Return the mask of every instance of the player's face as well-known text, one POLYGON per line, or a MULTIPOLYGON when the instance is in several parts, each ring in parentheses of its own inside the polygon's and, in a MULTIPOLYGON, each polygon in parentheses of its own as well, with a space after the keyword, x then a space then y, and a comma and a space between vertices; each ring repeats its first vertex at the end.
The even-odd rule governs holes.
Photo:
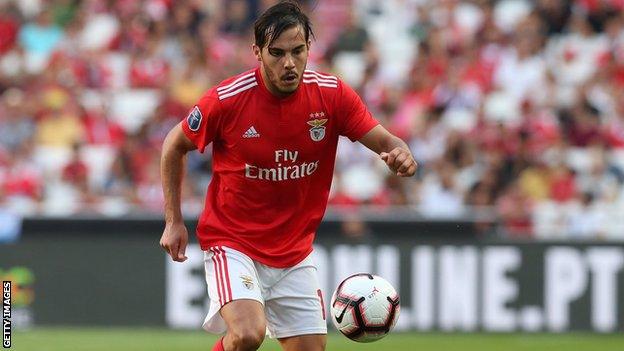
POLYGON ((301 26, 296 26, 286 30, 270 44, 261 49, 255 45, 253 47, 254 53, 261 64, 261 70, 265 84, 270 91, 276 96, 283 97, 289 95, 295 91, 299 85, 303 75, 307 62, 309 51, 310 41, 306 42, 305 37, 305 32, 301 26))

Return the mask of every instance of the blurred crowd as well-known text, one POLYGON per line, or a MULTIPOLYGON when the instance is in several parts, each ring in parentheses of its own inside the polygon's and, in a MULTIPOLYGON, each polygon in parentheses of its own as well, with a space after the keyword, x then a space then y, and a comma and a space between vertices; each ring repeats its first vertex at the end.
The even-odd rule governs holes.
MULTIPOLYGON (((377 156, 356 143, 341 139, 329 206, 335 209, 375 208, 379 211, 408 210, 426 219, 474 218, 479 233, 551 239, 588 238, 624 238, 624 136, 624 0, 384 0, 324 0, 300 2, 313 21, 315 34, 308 68, 340 76, 357 90, 377 120, 408 142, 421 168, 412 180, 391 176, 377 156)), ((0 208, 21 214, 65 215, 88 214, 115 216, 137 213, 161 213, 163 200, 159 172, 160 147, 168 130, 182 119, 204 91, 221 80, 258 65, 251 52, 253 19, 276 0, 52 0, 0 0, 0 208)), ((210 151, 189 154, 183 206, 186 213, 200 212, 211 173, 210 151)))

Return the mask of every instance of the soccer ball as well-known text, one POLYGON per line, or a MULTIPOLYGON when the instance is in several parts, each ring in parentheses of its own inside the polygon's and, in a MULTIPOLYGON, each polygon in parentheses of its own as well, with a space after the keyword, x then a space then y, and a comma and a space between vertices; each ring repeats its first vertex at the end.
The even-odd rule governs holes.
POLYGON ((365 273, 359 273, 348 277, 339 284, 332 296, 331 303, 331 311, 333 324, 343 334, 350 339, 359 342, 373 342, 386 336, 393 328, 399 316, 400 310, 400 302, 399 295, 391 284, 381 277, 365 273))

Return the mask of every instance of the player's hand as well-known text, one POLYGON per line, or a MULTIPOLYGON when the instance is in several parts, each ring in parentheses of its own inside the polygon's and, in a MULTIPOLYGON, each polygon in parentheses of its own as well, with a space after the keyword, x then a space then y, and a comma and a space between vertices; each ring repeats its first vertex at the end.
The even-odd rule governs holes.
POLYGON ((173 261, 182 262, 186 261, 185 251, 188 243, 188 233, 184 223, 180 222, 181 223, 167 223, 160 240, 160 245, 171 257, 173 261))
POLYGON ((380 155, 381 159, 387 164, 388 168, 398 176, 405 177, 413 176, 417 168, 417 164, 412 155, 410 151, 400 147, 397 147, 388 153, 386 152, 381 152, 380 155))

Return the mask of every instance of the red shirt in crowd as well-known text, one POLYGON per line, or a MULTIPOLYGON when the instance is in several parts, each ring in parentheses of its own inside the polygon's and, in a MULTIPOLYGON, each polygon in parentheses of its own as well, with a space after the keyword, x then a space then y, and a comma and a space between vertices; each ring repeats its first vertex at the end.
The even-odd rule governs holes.
POLYGON ((311 252, 315 232, 325 211, 333 173, 338 137, 344 135, 356 142, 377 124, 357 94, 347 85, 335 77, 306 70, 300 86, 292 95, 281 99, 271 94, 264 85, 259 68, 226 80, 206 93, 182 123, 184 132, 202 152, 209 143, 213 142, 213 176, 208 189, 205 206, 197 227, 197 235, 203 251, 215 245, 224 245, 240 251, 266 265, 283 268, 295 265, 311 252))
POLYGON ((7 16, 0 15, 0 55, 4 54, 12 48, 15 44, 19 27, 18 23, 13 19, 7 16))

